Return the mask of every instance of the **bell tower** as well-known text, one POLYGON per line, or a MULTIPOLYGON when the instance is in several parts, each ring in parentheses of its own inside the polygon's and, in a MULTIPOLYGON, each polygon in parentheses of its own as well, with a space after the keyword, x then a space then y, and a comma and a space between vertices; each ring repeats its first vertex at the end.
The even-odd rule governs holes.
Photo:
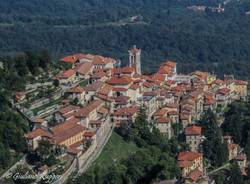
POLYGON ((134 68, 135 69, 135 73, 138 74, 142 75, 141 74, 141 49, 136 48, 136 45, 134 45, 133 48, 132 48, 128 51, 129 53, 129 66, 134 68))

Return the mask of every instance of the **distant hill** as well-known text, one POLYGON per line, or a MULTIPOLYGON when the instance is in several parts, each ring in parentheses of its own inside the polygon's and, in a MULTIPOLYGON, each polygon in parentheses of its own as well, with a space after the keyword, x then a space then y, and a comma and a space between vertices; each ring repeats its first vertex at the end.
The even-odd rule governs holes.
POLYGON ((218 74, 231 73, 243 78, 248 78, 250 71, 250 16, 244 13, 250 10, 250 3, 246 1, 232 1, 226 4, 224 13, 214 13, 208 10, 204 12, 197 12, 187 9, 188 6, 199 5, 214 7, 218 6, 218 0, 207 0, 199 1, 195 0, 187 1, 159 0, 155 1, 149 0, 18 0, 10 0, 6 1, 0 1, 0 50, 2 54, 16 53, 32 49, 41 49, 46 48, 51 50, 56 58, 66 54, 78 52, 85 52, 96 53, 121 59, 124 64, 127 62, 127 49, 135 44, 143 50, 142 62, 144 71, 150 71, 155 70, 162 61, 167 58, 179 61, 179 72, 187 72, 197 69, 212 71, 218 74))

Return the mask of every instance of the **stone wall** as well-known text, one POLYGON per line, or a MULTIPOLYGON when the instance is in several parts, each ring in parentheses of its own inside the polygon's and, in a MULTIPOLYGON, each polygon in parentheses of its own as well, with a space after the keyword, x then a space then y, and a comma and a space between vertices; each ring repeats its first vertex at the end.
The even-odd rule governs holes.
POLYGON ((77 159, 74 159, 71 165, 67 170, 60 178, 60 179, 52 183, 53 184, 63 184, 65 181, 66 183, 66 181, 71 174, 76 170, 77 166, 77 159))

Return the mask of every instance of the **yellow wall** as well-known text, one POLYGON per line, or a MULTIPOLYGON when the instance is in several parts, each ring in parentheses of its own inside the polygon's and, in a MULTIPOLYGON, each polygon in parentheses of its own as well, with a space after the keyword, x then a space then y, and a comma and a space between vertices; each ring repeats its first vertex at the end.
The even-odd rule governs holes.
POLYGON ((81 133, 75 135, 60 143, 58 144, 60 145, 64 145, 68 147, 69 146, 78 142, 82 140, 83 136, 83 133, 85 132, 81 132, 81 133))

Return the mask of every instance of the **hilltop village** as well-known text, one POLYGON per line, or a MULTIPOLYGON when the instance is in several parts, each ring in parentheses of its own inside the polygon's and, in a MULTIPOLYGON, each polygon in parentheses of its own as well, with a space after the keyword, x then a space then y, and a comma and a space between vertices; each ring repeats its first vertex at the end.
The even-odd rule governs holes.
MULTIPOLYGON (((35 151, 43 141, 47 141, 56 148, 61 148, 61 153, 60 157, 65 156, 72 158, 69 168, 65 173, 67 174, 76 167, 80 174, 84 172, 101 151, 108 140, 113 128, 118 127, 123 123, 133 123, 142 108, 145 110, 148 117, 148 121, 153 123, 167 139, 171 139, 174 135, 173 124, 180 124, 182 128, 179 133, 185 132, 186 142, 189 146, 189 151, 184 151, 179 153, 176 158, 181 172, 182 181, 186 183, 196 183, 209 181, 207 180, 201 144, 204 139, 202 128, 195 123, 201 118, 205 111, 209 109, 215 112, 222 111, 232 102, 238 100, 246 100, 247 96, 247 81, 235 80, 233 76, 225 76, 223 80, 218 78, 213 74, 207 72, 195 71, 189 74, 179 74, 176 62, 167 60, 162 62, 157 72, 150 75, 143 75, 141 69, 141 50, 134 46, 128 51, 129 62, 128 66, 120 67, 120 62, 112 58, 89 54, 76 54, 64 57, 60 61, 63 65, 67 65, 68 69, 60 72, 53 77, 53 84, 61 89, 60 96, 56 102, 60 104, 32 116, 33 130, 26 134, 25 137, 29 151, 35 151)), ((246 156, 240 152, 241 149, 239 145, 233 143, 230 135, 224 135, 224 142, 228 144, 229 160, 237 160, 243 175, 247 173, 245 171, 246 165, 246 156)), ((27 97, 27 92, 17 92, 15 96, 15 104, 20 105, 27 97)), ((46 165, 38 168, 38 172, 45 174, 51 169, 46 165)), ((66 179, 68 175, 63 175, 66 179)))

